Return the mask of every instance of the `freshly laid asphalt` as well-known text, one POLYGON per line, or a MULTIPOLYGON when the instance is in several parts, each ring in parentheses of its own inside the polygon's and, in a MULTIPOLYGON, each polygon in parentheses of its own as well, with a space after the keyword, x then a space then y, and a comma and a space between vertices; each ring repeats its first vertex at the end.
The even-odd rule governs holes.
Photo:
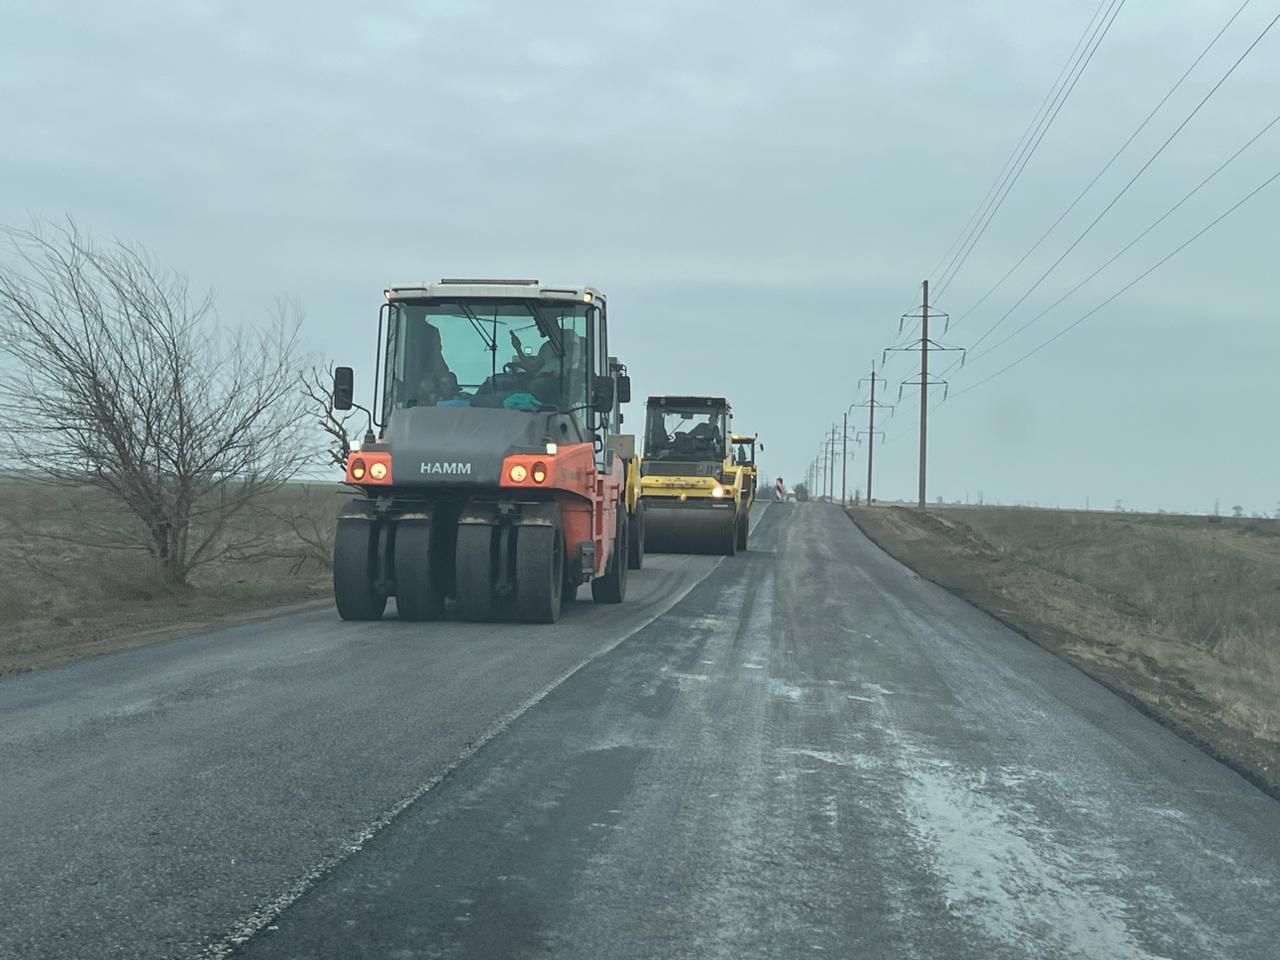
POLYGON ((0 684, 0 957, 488 958, 861 957, 876 958, 1276 958, 1280 941, 1280 805, 1071 667, 887 558, 832 506, 780 504, 762 513, 749 551, 734 558, 651 557, 621 608, 580 603, 552 628, 454 623, 342 625, 326 610, 108 656, 0 684))

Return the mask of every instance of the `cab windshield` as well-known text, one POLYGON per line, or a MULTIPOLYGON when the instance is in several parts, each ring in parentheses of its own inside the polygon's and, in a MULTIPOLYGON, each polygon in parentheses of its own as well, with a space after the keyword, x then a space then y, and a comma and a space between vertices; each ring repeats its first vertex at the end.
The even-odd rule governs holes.
POLYGON ((727 432, 727 412, 702 406, 680 407, 649 407, 646 430, 646 456, 651 459, 690 460, 723 460, 725 456, 727 432))
POLYGON ((586 339, 590 306, 527 301, 433 301, 391 303, 387 346, 384 409, 391 410, 417 406, 502 408, 529 411, 547 410, 580 411, 589 404, 590 358, 586 339))

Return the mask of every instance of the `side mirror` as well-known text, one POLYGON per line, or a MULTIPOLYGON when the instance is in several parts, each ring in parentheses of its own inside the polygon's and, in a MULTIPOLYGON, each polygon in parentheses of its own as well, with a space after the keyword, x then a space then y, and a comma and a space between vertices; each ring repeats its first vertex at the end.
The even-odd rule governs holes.
POLYGON ((353 368, 340 366, 335 368, 332 398, 334 410, 344 411, 352 409, 353 402, 354 382, 353 368))
POLYGON ((631 400, 631 385, 629 375, 624 374, 617 377, 617 402, 621 404, 629 403, 631 400))
POLYGON ((608 414, 613 410, 615 396, 613 379, 608 376, 595 375, 592 381, 592 407, 597 413, 608 414))

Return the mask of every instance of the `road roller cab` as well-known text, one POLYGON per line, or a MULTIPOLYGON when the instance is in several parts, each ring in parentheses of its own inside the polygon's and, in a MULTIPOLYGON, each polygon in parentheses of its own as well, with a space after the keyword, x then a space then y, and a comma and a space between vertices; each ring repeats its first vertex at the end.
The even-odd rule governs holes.
POLYGON ((748 507, 754 504, 758 487, 759 477, 756 462, 756 450, 758 442, 758 435, 733 434, 731 438, 731 449, 734 467, 741 475, 740 485, 748 501, 748 507))
POLYGON ((730 447, 732 409, 725 398, 698 396, 659 396, 647 400, 644 457, 641 470, 641 506, 645 515, 647 549, 653 552, 732 554, 747 547, 751 494, 742 487, 747 475, 736 467, 730 447))
MULTIPOLYGON (((401 619, 426 620, 442 617, 450 600, 463 618, 553 622, 581 583, 590 582, 597 602, 621 602, 626 590, 628 517, 625 500, 626 459, 608 438, 616 431, 620 391, 629 393, 629 378, 609 366, 606 296, 591 287, 550 287, 531 280, 446 280, 386 288, 380 315, 374 395, 365 442, 348 457, 345 482, 361 492, 339 515, 334 562, 335 599, 343 619, 377 619, 393 595, 401 619)), ((341 366, 335 373, 334 408, 352 408, 352 369, 341 366)))

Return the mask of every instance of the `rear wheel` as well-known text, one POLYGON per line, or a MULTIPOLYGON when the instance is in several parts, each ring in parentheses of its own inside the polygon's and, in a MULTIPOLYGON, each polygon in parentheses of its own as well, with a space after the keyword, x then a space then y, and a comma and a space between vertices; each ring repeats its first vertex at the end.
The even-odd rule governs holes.
POLYGON ((495 610, 493 548, 493 527, 485 524, 462 524, 458 526, 456 550, 456 597, 460 614, 464 619, 473 620, 493 619, 495 610))
POLYGON ((335 536, 334 559, 334 589, 336 606, 341 619, 351 621, 380 620, 385 609, 387 598, 374 586, 378 573, 379 528, 375 523, 365 520, 339 520, 335 536))
POLYGON ((738 546, 738 522, 736 514, 730 516, 724 530, 720 535, 722 546, 721 552, 727 556, 735 556, 738 546))
POLYGON ((601 603, 620 603, 625 599, 628 565, 628 523, 625 508, 619 504, 614 547, 605 575, 592 580, 591 584, 593 601, 601 603))
POLYGON ((553 623, 560 617, 565 579, 564 545, 561 528, 558 522, 552 526, 526 525, 519 527, 516 542, 516 606, 519 619, 524 622, 553 623))
POLYGON ((628 518, 628 548, 627 553, 628 565, 630 569, 639 569, 643 567, 645 541, 645 523, 644 508, 642 504, 637 504, 635 513, 628 518))
POLYGON ((749 526, 749 514, 744 514, 737 520, 736 549, 740 551, 746 551, 748 548, 749 526))
POLYGON ((443 612, 444 596, 438 587, 439 573, 435 560, 433 546, 436 532, 430 522, 402 521, 396 526, 394 555, 395 583, 397 609, 402 620, 423 621, 438 619, 443 612))
POLYGON ((562 590, 562 606, 577 601, 579 588, 581 584, 577 567, 566 559, 564 567, 564 578, 562 590))

